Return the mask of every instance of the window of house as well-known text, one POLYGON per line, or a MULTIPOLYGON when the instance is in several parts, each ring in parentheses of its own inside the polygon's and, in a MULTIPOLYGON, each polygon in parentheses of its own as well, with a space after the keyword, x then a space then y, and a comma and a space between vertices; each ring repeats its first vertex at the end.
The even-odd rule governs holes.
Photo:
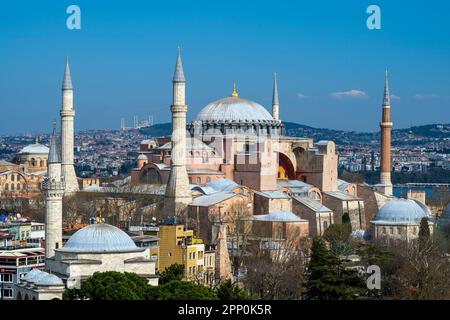
POLYGON ((197 184, 201 184, 201 177, 197 177, 196 182, 197 180, 197 184))
POLYGON ((323 221, 323 229, 325 230, 328 226, 328 222, 327 221, 323 221))
POLYGON ((14 189, 15 185, 13 184, 11 184, 11 191, 14 191, 15 187, 14 189))
POLYGON ((4 298, 12 298, 13 296, 13 290, 10 288, 4 288, 6 289, 2 289, 2 294, 0 295, 4 298))
POLYGON ((14 182, 15 180, 15 176, 13 173, 11 176, 11 181, 14 182))
POLYGON ((12 283, 13 281, 13 275, 11 274, 1 274, 0 280, 3 282, 8 283, 12 283))
POLYGON ((208 175, 206 178, 206 183, 210 183, 211 181, 211 179, 208 175))

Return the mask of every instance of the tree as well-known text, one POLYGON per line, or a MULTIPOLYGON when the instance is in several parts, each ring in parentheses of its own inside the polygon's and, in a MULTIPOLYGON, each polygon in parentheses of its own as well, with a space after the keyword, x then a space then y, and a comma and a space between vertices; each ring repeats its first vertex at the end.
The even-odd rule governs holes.
MULTIPOLYGON (((340 224, 332 224, 324 231, 323 237, 330 245, 330 249, 336 256, 343 255, 350 255, 353 251, 351 237, 351 224, 348 222, 340 224)), ((343 219, 344 220, 344 214, 343 219)))
POLYGON ((419 228, 419 232, 418 236, 419 242, 419 250, 424 248, 426 245, 430 240, 430 231, 428 221, 429 220, 425 217, 424 216, 421 220, 419 228))
POLYGON ((202 285, 195 284, 191 282, 185 281, 173 280, 169 282, 162 285, 149 288, 148 293, 148 299, 153 300, 216 300, 217 298, 213 290, 209 288, 202 285))
POLYGON ((159 284, 162 285, 171 281, 176 280, 182 280, 184 273, 184 265, 180 264, 173 264, 161 272, 158 272, 159 280, 159 284))
POLYGON ((148 291, 150 286, 148 285, 147 280, 133 273, 123 273, 111 271, 109 272, 96 272, 89 278, 81 282, 81 289, 66 289, 63 298, 73 300, 73 299, 90 300, 143 300, 148 298, 148 291))
POLYGON ((340 259, 329 252, 323 240, 319 238, 314 238, 311 250, 311 258, 308 266, 307 275, 307 283, 306 287, 307 291, 307 299, 314 300, 343 300, 356 299, 362 296, 365 292, 365 285, 363 281, 355 270, 348 269, 340 259))
POLYGON ((232 282, 231 280, 226 280, 228 281, 223 282, 217 286, 216 285, 215 291, 216 294, 219 300, 247 300, 250 298, 248 292, 244 289, 239 288, 237 284, 232 282))
POLYGON ((253 299, 273 300, 277 299, 284 300, 290 300, 301 299, 304 294, 304 273, 306 265, 307 255, 309 244, 306 239, 300 239, 297 241, 285 241, 275 248, 265 249, 261 247, 262 242, 249 247, 252 249, 245 257, 244 263, 246 272, 246 277, 242 280, 245 286, 250 292, 253 299))

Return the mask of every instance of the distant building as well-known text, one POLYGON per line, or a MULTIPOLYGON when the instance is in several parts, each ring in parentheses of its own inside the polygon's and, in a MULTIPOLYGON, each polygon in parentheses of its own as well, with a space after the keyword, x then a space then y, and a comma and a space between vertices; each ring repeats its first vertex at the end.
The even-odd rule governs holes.
POLYGON ((31 270, 36 268, 43 269, 45 264, 44 248, 30 248, 26 245, 10 246, 0 248, 0 299, 10 300, 14 300, 17 294, 15 285, 19 283, 24 276, 31 270))
POLYGON ((204 268, 205 246, 201 239, 194 237, 193 230, 185 230, 184 225, 176 223, 176 220, 172 223, 166 221, 165 224, 160 224, 158 236, 159 238, 159 268, 161 272, 173 264, 180 264, 184 266, 184 278, 191 280, 203 280, 204 274, 204 268))

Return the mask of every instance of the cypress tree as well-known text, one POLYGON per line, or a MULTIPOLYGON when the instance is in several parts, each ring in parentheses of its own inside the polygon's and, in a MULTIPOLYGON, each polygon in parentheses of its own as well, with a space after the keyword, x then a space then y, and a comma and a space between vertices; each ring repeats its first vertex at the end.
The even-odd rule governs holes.
POLYGON ((330 253, 326 247, 324 241, 318 237, 313 240, 311 251, 311 258, 308 267, 307 273, 306 298, 312 300, 328 300, 355 299, 359 297, 363 294, 365 286, 363 281, 355 270, 348 269, 339 258, 330 253))
POLYGON ((419 230, 419 248, 421 251, 428 242, 429 242, 430 238, 430 231, 428 222, 428 218, 425 217, 421 219, 419 230))

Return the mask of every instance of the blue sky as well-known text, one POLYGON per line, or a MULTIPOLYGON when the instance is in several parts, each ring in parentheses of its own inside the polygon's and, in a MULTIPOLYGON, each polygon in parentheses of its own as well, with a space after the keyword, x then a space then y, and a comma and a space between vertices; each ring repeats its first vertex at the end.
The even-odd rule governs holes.
POLYGON ((363 131, 378 130, 385 67, 389 67, 394 127, 400 128, 414 125, 450 122, 450 3, 446 1, 382 1, 378 0, 314 1, 174 1, 86 1, 42 0, 38 1, 9 1, 0 5, 0 107, 1 117, 0 134, 49 132, 51 128, 51 121, 58 116, 65 55, 69 54, 75 92, 76 130, 111 128, 119 128, 121 116, 131 125, 133 114, 142 117, 152 114, 156 123, 170 121, 171 82, 176 56, 176 46, 180 44, 187 83, 188 120, 192 119, 207 103, 231 94, 232 82, 236 80, 239 96, 259 102, 271 111, 272 73, 277 71, 280 99, 281 119, 318 127, 363 131), (81 9, 81 30, 67 30, 66 25, 66 7, 76 3, 81 9), (372 3, 381 7, 381 30, 369 30, 366 26, 366 9, 372 3))

